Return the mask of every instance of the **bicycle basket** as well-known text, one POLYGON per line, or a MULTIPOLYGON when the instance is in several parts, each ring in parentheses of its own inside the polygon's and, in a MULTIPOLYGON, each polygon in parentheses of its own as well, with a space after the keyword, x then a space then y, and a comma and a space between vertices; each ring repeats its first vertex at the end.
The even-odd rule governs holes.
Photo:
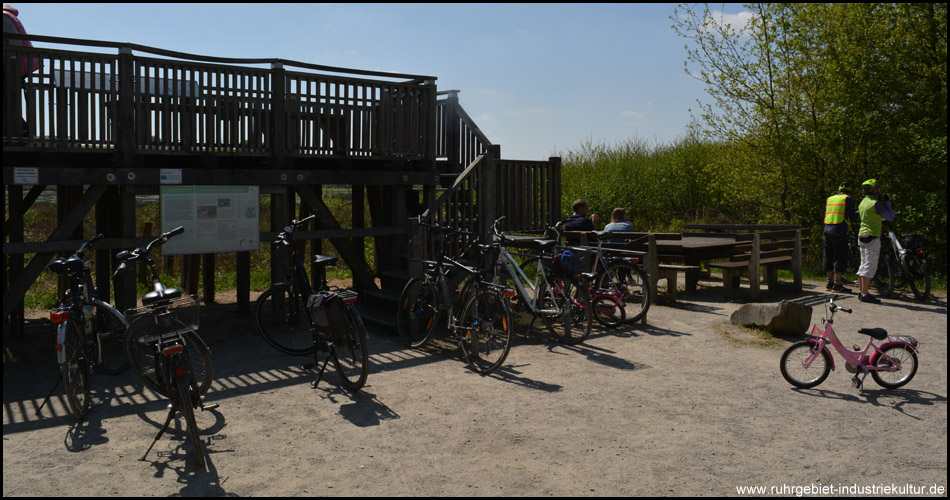
POLYGON ((581 263, 578 255, 570 250, 565 250, 555 253, 550 268, 555 275, 565 277, 572 277, 580 272, 581 263))
POLYGON ((904 247, 910 250, 917 250, 926 249, 926 237, 921 234, 911 234, 907 235, 904 235, 902 239, 902 243, 904 247))
POLYGON ((134 337, 137 342, 145 344, 154 343, 162 338, 197 330, 199 325, 199 315, 200 299, 197 294, 185 297, 159 302, 151 305, 127 310, 126 316, 135 332, 134 337))
POLYGON ((322 337, 334 340, 342 338, 346 335, 347 329, 346 319, 343 311, 344 305, 343 296, 339 293, 327 289, 313 294, 308 298, 307 307, 310 312, 313 325, 322 337))

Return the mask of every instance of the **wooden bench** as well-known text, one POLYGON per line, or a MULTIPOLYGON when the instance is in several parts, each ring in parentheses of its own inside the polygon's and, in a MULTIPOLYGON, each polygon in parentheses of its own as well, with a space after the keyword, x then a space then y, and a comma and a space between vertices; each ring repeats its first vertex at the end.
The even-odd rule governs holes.
MULTIPOLYGON (((788 269, 792 271, 795 291, 802 291, 801 262, 802 248, 807 242, 808 228, 787 227, 761 232, 754 232, 734 235, 737 242, 736 251, 727 262, 713 262, 706 265, 711 269, 719 269, 723 275, 723 283, 728 295, 733 296, 739 292, 740 276, 745 276, 750 280, 750 297, 755 298, 759 295, 760 281, 760 268, 765 270, 766 283, 770 291, 779 288, 777 269, 788 269)), ((745 228, 753 228, 757 226, 741 226, 745 228)), ((775 226, 763 226, 769 228, 775 226)))
MULTIPOLYGON (((690 266, 684 265, 684 259, 682 254, 668 253, 660 254, 657 249, 656 241, 674 241, 681 240, 682 234, 678 233, 618 232, 614 232, 611 239, 622 239, 627 241, 621 242, 612 242, 605 240, 602 247, 606 249, 631 250, 646 253, 644 267, 652 292, 651 301, 655 302, 659 295, 658 284, 659 280, 666 280, 667 288, 665 295, 669 301, 675 302, 678 283, 678 272, 699 271, 699 266, 690 266)), ((563 231, 562 237, 567 245, 594 246, 598 242, 593 233, 584 231, 563 231)))

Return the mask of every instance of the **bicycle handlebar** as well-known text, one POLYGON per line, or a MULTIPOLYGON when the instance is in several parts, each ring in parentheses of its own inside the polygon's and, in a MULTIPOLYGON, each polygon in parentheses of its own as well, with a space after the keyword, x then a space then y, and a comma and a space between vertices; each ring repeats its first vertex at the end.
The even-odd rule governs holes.
POLYGON ((116 256, 121 262, 117 267, 113 277, 117 276, 119 273, 128 269, 127 263, 137 261, 148 256, 149 252, 156 246, 160 246, 173 237, 181 234, 185 231, 183 226, 179 226, 167 232, 162 234, 144 246, 119 252, 116 256))
POLYGON ((436 223, 434 224, 430 224, 422 221, 422 217, 420 214, 417 218, 417 222, 421 228, 436 230, 448 235, 459 235, 477 238, 477 234, 469 231, 448 227, 442 226, 436 223))
POLYGON ((838 297, 836 293, 829 301, 831 311, 833 313, 840 310, 848 313, 852 313, 852 309, 836 305, 834 301, 838 297))

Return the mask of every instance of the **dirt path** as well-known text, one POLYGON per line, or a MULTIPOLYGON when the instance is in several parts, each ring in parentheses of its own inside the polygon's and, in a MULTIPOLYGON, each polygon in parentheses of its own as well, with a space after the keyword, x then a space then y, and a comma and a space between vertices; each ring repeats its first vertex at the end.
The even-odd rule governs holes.
MULTIPOLYGON (((788 496, 819 487, 838 495, 857 493, 891 496, 885 488, 898 487, 894 494, 947 494, 947 296, 923 305, 907 295, 876 305, 859 303, 853 295, 840 301, 856 312, 838 316, 836 325, 846 344, 861 341, 857 328, 878 325, 894 333, 912 334, 921 341, 920 368, 916 378, 902 390, 882 390, 869 377, 864 393, 850 387, 850 374, 840 368, 815 390, 793 390, 779 374, 778 361, 787 339, 770 348, 742 342, 750 334, 728 324, 729 315, 739 304, 722 302, 717 283, 672 307, 651 307, 648 325, 632 325, 620 331, 596 331, 585 344, 569 348, 547 338, 518 338, 502 371, 486 378, 469 372, 450 346, 419 352, 403 348, 396 335, 370 331, 371 371, 366 389, 354 396, 337 388, 333 372, 317 389, 309 388, 313 375, 295 367, 303 360, 276 353, 256 335, 247 317, 236 317, 233 304, 213 305, 202 313, 202 333, 212 348, 216 381, 206 399, 221 408, 197 415, 209 456, 208 470, 198 471, 177 425, 158 442, 145 462, 138 461, 165 418, 165 404, 129 374, 96 379, 98 397, 85 421, 78 423, 69 415, 61 388, 38 417, 34 413, 57 377, 50 324, 39 322, 26 333, 31 341, 4 338, 3 407, 3 496, 155 496, 184 495, 291 496, 414 495, 479 496, 738 495, 738 487, 756 486, 788 496)), ((813 322, 824 315, 824 283, 808 283, 798 300, 814 306, 813 322)))

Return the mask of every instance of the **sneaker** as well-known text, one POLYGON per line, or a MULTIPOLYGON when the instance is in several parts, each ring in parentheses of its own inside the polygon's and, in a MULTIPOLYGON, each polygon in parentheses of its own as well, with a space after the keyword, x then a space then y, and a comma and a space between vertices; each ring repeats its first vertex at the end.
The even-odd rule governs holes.
POLYGON ((878 304, 880 303, 880 300, 875 297, 874 297, 869 294, 860 294, 859 292, 859 300, 862 302, 878 304))
POLYGON ((841 283, 837 283, 833 285, 832 290, 836 292, 850 293, 851 289, 844 287, 841 283))
POLYGON ((829 280, 827 283, 826 288, 827 291, 829 291, 833 290, 834 284, 834 282, 829 280))

